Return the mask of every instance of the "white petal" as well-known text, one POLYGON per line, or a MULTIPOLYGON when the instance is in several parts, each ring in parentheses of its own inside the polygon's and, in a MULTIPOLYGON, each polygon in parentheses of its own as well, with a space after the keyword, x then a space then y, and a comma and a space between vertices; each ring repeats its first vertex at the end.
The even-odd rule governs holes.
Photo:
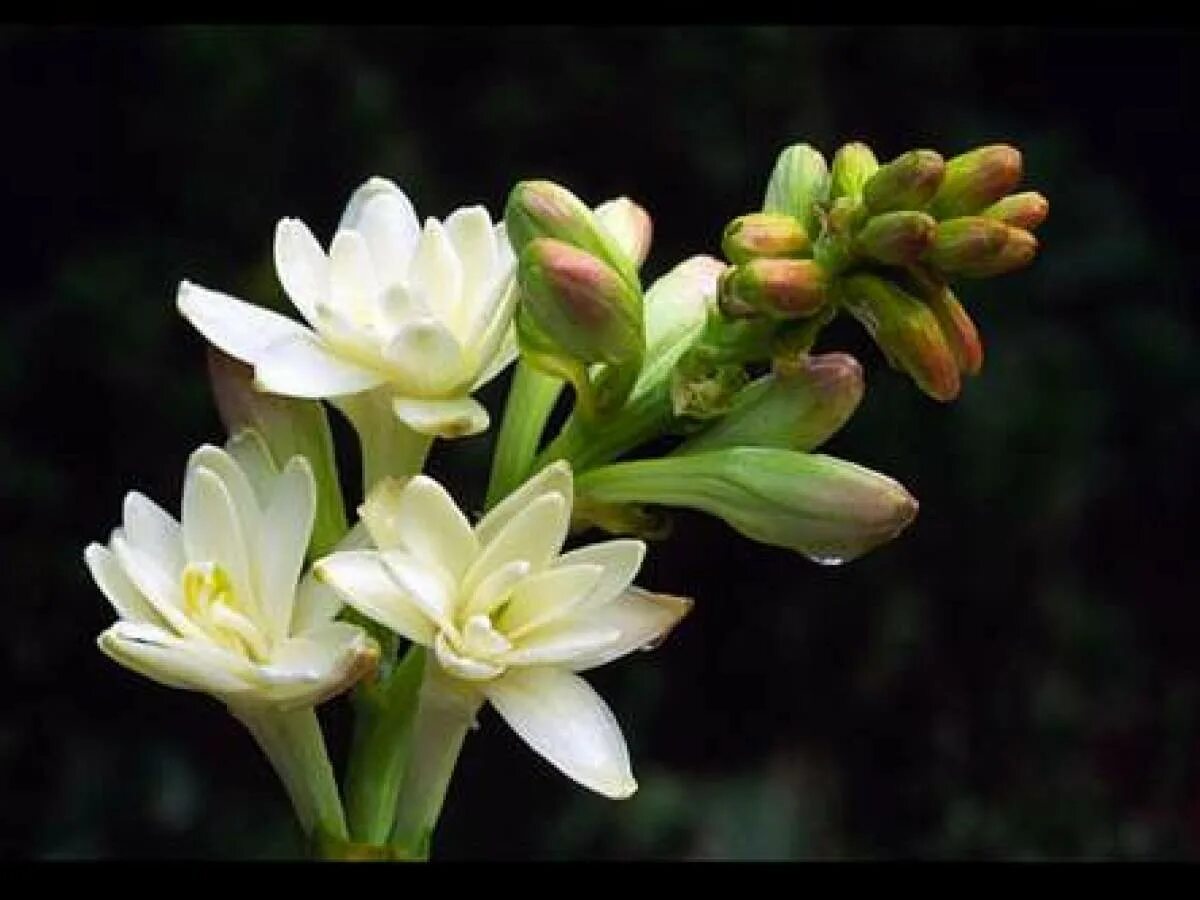
POLYGON ((317 562, 313 567, 317 578, 337 591, 346 603, 365 616, 415 643, 432 645, 435 630, 430 618, 414 600, 411 592, 401 588, 390 575, 376 551, 355 550, 337 552, 317 562))
POLYGON ((547 626, 525 638, 522 646, 530 645, 534 638, 545 640, 568 635, 574 632, 590 634, 606 629, 616 630, 621 635, 614 642, 586 652, 577 653, 568 663, 573 671, 582 671, 602 665, 636 650, 656 647, 689 611, 692 605, 690 599, 648 592, 634 587, 616 600, 598 608, 582 611, 547 626))
POLYGON ((560 564, 524 579, 513 591, 511 599, 499 619, 502 630, 515 641, 530 630, 567 614, 589 596, 605 570, 599 565, 589 564, 566 566, 560 564))
POLYGON ((487 210, 482 205, 457 209, 447 217, 444 224, 446 233, 461 265, 463 278, 463 298, 468 307, 465 311, 469 317, 472 312, 470 306, 476 298, 481 300, 493 281, 498 262, 498 254, 493 226, 487 210))
POLYGON ((397 283, 405 274, 420 232, 419 224, 410 200, 394 183, 386 179, 374 177, 357 189, 348 204, 339 225, 339 229, 352 229, 361 233, 367 242, 377 274, 383 284, 397 283))
MULTIPOLYGON (((300 581, 288 634, 297 635, 334 620, 345 604, 340 594, 317 577, 311 569, 300 581)), ((362 522, 358 522, 337 544, 331 552, 367 549, 371 546, 370 536, 362 522)))
POLYGON ((641 567, 646 553, 646 545, 640 540, 623 538, 590 545, 570 551, 560 556, 556 563, 556 568, 584 564, 595 564, 602 567, 603 574, 581 606, 581 609, 600 606, 618 597, 630 586, 641 567))
POLYGON ((123 525, 126 538, 130 543, 148 556, 162 561, 164 568, 170 571, 181 571, 185 563, 180 526, 175 519, 146 497, 136 492, 130 492, 125 497, 123 513, 123 525))
POLYGON ((247 536, 257 534, 261 518, 261 505, 249 478, 233 456, 220 448, 210 445, 203 445, 191 454, 187 463, 185 481, 195 469, 205 468, 217 475, 229 493, 235 513, 241 525, 242 533, 247 536))
POLYGON ((435 396, 443 394, 461 385, 466 379, 462 347, 449 329, 436 318, 424 317, 406 321, 399 325, 386 346, 384 355, 398 382, 411 392, 420 396, 435 396))
POLYGON ((465 656, 455 651, 443 633, 438 633, 434 645, 436 659, 443 669, 455 677, 471 681, 482 681, 494 678, 505 670, 502 665, 465 656))
POLYGON ((350 230, 341 230, 336 235, 330 249, 330 272, 331 288, 330 295, 333 307, 354 317, 365 318, 374 313, 380 287, 366 242, 358 232, 350 230))
POLYGON ((398 419, 418 433, 430 436, 450 439, 469 436, 483 432, 489 427, 490 419, 486 409, 470 396, 446 400, 429 400, 397 395, 393 400, 393 409, 398 419))
POLYGON ((494 570, 483 579, 470 595, 461 614, 465 616, 480 615, 491 615, 494 610, 508 599, 513 587, 530 573, 530 562, 523 560, 513 560, 494 570))
POLYGON ((537 752, 566 775, 586 787, 608 797, 623 798, 632 795, 637 786, 631 772, 628 751, 618 724, 602 698, 582 679, 568 672, 551 668, 512 669, 496 680, 483 684, 482 690, 508 724, 537 752))
POLYGON ((599 653, 607 652, 621 637, 621 631, 611 627, 575 627, 568 630, 550 628, 538 630, 532 635, 521 640, 519 646, 500 657, 499 661, 508 666, 560 666, 578 671, 581 667, 575 664, 577 660, 590 658, 599 653))
POLYGON ((182 281, 177 296, 177 309, 207 340, 230 355, 250 364, 256 363, 269 345, 281 340, 309 334, 308 330, 297 322, 269 310, 245 302, 228 295, 182 281))
POLYGON ((452 580, 457 581, 479 553, 478 543, 469 522, 442 486, 428 476, 418 475, 410 480, 399 495, 395 511, 396 535, 400 544, 422 561, 442 568, 452 580))
POLYGON ((272 701, 291 707, 315 705, 345 690, 374 668, 378 659, 378 650, 360 627, 343 622, 331 622, 285 642, 277 648, 268 665, 259 667, 253 677, 272 701))
POLYGON ((314 310, 319 302, 328 299, 330 288, 330 273, 329 260, 324 251, 305 223, 295 218, 284 218, 279 221, 276 228, 274 244, 274 260, 277 274, 284 289, 295 306, 309 322, 315 323, 314 310))
POLYGON ((455 586, 439 568, 429 566, 407 551, 398 549, 383 551, 379 554, 388 573, 394 581, 439 629, 449 632, 456 632, 454 603, 457 598, 455 586))
POLYGON ((516 261, 515 253, 507 236, 507 231, 505 221, 500 221, 495 227, 494 231, 496 239, 496 244, 498 256, 498 267, 502 268, 506 268, 514 266, 516 261))
POLYGON ((476 533, 481 546, 488 546, 515 515, 526 508, 536 499, 546 494, 555 493, 564 497, 569 507, 573 501, 573 479, 571 469, 566 461, 558 461, 546 467, 529 479, 490 511, 476 526, 476 533))
POLYGON ((255 598, 250 568, 250 559, 247 535, 228 487, 214 471, 203 466, 196 466, 189 470, 184 488, 182 526, 184 548, 188 561, 194 563, 217 563, 227 572, 239 601, 253 603, 255 598))
POLYGON ((474 299, 474 306, 468 311, 463 336, 463 343, 475 356, 478 365, 481 370, 489 365, 500 350, 507 334, 511 331, 515 334, 512 322, 519 294, 511 268, 497 275, 474 299))
POLYGON ((334 354, 314 335, 305 332, 276 342, 264 349, 255 363, 255 382, 260 389, 288 396, 311 398, 321 398, 357 393, 377 386, 386 380, 382 374, 355 364, 334 354))
POLYGON ((262 516, 257 537, 258 594, 273 640, 280 640, 288 634, 298 584, 312 529, 316 508, 315 485, 310 464, 303 456, 294 456, 276 479, 262 516))
POLYGON ((407 282, 416 295, 443 321, 453 324, 459 321, 463 279, 462 267, 442 225, 436 219, 430 218, 426 222, 410 264, 407 276, 407 282))
POLYGON ((389 286, 380 293, 379 300, 379 312, 382 319, 393 331, 408 322, 432 317, 432 313, 422 300, 418 297, 404 283, 397 283, 389 286))
POLYGON ((463 578, 462 590, 468 597, 488 574, 513 560, 524 560, 530 563, 532 573, 540 571, 557 555, 566 537, 570 514, 570 507, 562 495, 557 493, 547 493, 536 498, 525 508, 513 516, 491 542, 487 544, 463 578))
POLYGON ((401 535, 401 525, 399 517, 400 500, 408 479, 387 476, 376 483, 358 510, 361 521, 367 531, 374 546, 381 550, 396 549, 404 549, 404 544, 401 535))
POLYGON ((504 330, 500 341, 493 352, 485 354, 481 354, 480 358, 490 360, 484 363, 476 380, 471 389, 476 390, 488 383, 518 358, 519 350, 515 329, 510 323, 504 330))
POLYGON ((252 686, 242 677, 250 668, 243 659, 201 640, 184 640, 163 629, 147 624, 122 622, 115 625, 100 635, 98 642, 100 649, 116 661, 136 672, 168 686, 224 695, 242 694, 250 690, 252 686))
POLYGON ((125 573, 112 551, 98 543, 92 543, 85 549, 85 560, 94 581, 123 620, 159 624, 162 620, 125 573))
POLYGON ((110 548, 123 571, 140 594, 159 616, 180 635, 186 637, 203 637, 203 633, 182 610, 181 572, 166 569, 161 561, 147 556, 128 543, 122 529, 115 529, 110 539, 110 548))
POLYGON ((226 443, 226 451, 245 475, 252 488, 259 508, 264 507, 278 471, 270 452, 261 434, 254 429, 248 428, 233 434, 226 443))
POLYGON ((640 267, 644 261, 649 248, 649 242, 641 231, 644 216, 639 213, 635 204, 627 197, 623 196, 606 202, 595 209, 594 213, 602 226, 633 265, 635 269, 640 267))

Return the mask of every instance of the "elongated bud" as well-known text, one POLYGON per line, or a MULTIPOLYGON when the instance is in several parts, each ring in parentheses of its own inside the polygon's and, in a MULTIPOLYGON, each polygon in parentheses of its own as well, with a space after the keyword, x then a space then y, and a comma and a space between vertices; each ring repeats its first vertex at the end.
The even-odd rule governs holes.
POLYGON ((1011 192, 1022 177, 1022 156, 1018 150, 1008 145, 988 145, 951 159, 947 164, 941 186, 932 201, 930 211, 939 219, 976 214, 1011 192))
POLYGON ((962 373, 971 376, 977 375, 982 368, 983 358, 983 347, 977 328, 946 282, 920 265, 908 268, 908 275, 913 281, 917 292, 933 312, 962 373))
POLYGON ((937 221, 925 213, 913 211, 897 211, 877 215, 868 220, 856 236, 854 244, 856 251, 879 262, 890 265, 904 265, 917 261, 929 249, 933 242, 937 228, 937 221))
POLYGON ((510 193, 505 211, 505 220, 508 239, 518 257, 529 243, 538 238, 553 238, 598 257, 620 274, 635 289, 639 289, 636 267, 621 243, 601 224, 597 216, 569 190, 549 181, 525 181, 516 184, 510 193))
POLYGON ((872 213, 876 214, 899 210, 921 210, 932 200, 942 182, 945 170, 945 162, 939 154, 931 150, 912 150, 881 167, 868 181, 863 190, 864 201, 872 213))
POLYGON ((595 215, 599 222, 609 233, 636 268, 640 268, 649 252, 653 232, 651 219, 646 210, 626 197, 620 197, 609 201, 596 208, 595 215))
POLYGON ((715 515, 746 536, 765 544, 791 549, 823 564, 838 564, 855 558, 898 535, 914 518, 919 506, 902 486, 889 477, 834 457, 770 448, 739 447, 596 467, 576 477, 576 496, 586 502, 651 504, 692 508, 715 515))
POLYGON ((831 199, 835 200, 841 197, 860 199, 867 181, 879 170, 879 163, 873 151, 866 145, 860 142, 852 142, 841 147, 834 156, 831 173, 831 199))
POLYGON ((961 389, 959 366, 936 318, 928 306, 889 281, 871 274, 862 273, 847 278, 841 284, 841 296, 845 307, 867 329, 893 366, 908 373, 924 393, 942 402, 953 400, 961 389))
POLYGON ((980 215, 990 219, 994 219, 1010 226, 1028 231, 1036 229, 1048 216, 1049 206, 1047 199, 1038 192, 1024 192, 1005 197, 983 210, 980 215))
POLYGON ((748 385, 734 399, 729 413, 676 449, 673 453, 682 454, 739 446, 774 447, 808 452, 824 443, 846 423, 861 401, 864 385, 861 367, 853 357, 842 352, 815 356, 806 354, 776 360, 773 372, 748 385))
POLYGON ((944 221, 938 224, 933 244, 926 257, 927 261, 936 268, 949 274, 979 278, 1002 274, 1028 265, 1036 254, 1037 242, 1031 233, 982 216, 968 216, 944 221))
POLYGON ((779 319, 799 318, 815 314, 828 299, 828 278, 823 268, 813 260, 770 259, 762 258, 725 270, 720 283, 719 301, 722 311, 734 318, 762 315, 779 319))
POLYGON ((722 248, 725 255, 734 265, 743 263, 755 258, 799 258, 807 255, 811 245, 808 234, 798 220, 793 216, 775 213, 755 213, 734 219, 726 228, 722 240, 722 248))
POLYGON ((806 144, 798 144, 785 149, 778 158, 769 180, 763 207, 763 212, 788 214, 799 220, 808 235, 813 239, 819 232, 819 208, 829 200, 830 180, 829 169, 824 157, 820 152, 806 144))

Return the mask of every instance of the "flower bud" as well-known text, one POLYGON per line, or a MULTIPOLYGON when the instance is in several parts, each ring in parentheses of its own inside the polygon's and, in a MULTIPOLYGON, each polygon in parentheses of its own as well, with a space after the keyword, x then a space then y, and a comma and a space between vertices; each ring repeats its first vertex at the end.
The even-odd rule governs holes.
POLYGON ((1031 231, 1038 227, 1047 217, 1049 209, 1048 200, 1038 192, 1024 192, 1005 197, 988 207, 979 214, 985 217, 1002 222, 1015 228, 1031 231))
POLYGON ((846 197, 857 199, 861 198, 865 184, 879 170, 879 164, 875 155, 868 146, 860 142, 852 142, 842 146, 834 156, 831 173, 831 200, 846 197))
POLYGON ((869 219, 857 235, 854 242, 855 251, 887 265, 905 265, 919 260, 932 244, 937 228, 936 220, 924 213, 913 211, 897 211, 877 215, 869 219))
POLYGON ((864 272, 850 277, 841 282, 843 305, 870 333, 887 357, 892 366, 908 373, 924 393, 942 402, 953 400, 958 394, 961 386, 958 364, 937 320, 929 307, 888 280, 864 272))
POLYGON ((767 187, 763 208, 764 212, 790 215, 798 219, 810 237, 816 237, 820 225, 818 212, 820 206, 828 202, 830 185, 830 173, 823 154, 806 144, 798 144, 785 149, 778 158, 767 187))
POLYGON ((595 215, 600 223, 609 233, 636 268, 640 268, 648 253, 652 237, 652 221, 646 210, 626 197, 620 197, 609 201, 596 208, 595 215))
POLYGON ((968 216, 939 222, 932 247, 925 258, 929 263, 943 272, 966 277, 982 278, 1002 274, 1023 267, 1033 260, 1037 249, 1037 242, 1031 233, 982 216, 968 216))
POLYGON ((825 442, 846 423, 861 401, 864 387, 861 365, 845 352, 820 355, 803 354, 776 359, 773 372, 745 387, 734 398, 729 413, 678 448, 674 453, 683 454, 739 446, 775 447, 808 452, 825 442))
MULTIPOLYGON (((517 184, 510 193, 505 211, 505 220, 508 238, 518 258, 529 243, 538 238, 552 238, 594 255, 612 267, 635 291, 640 287, 632 256, 602 224, 597 216, 570 191, 550 181, 525 181, 517 184)), ((610 210, 606 215, 614 222, 619 212, 610 210)), ((626 247, 635 249, 634 241, 626 247)), ((622 238, 630 238, 627 231, 622 238)))
POLYGON ((931 204, 931 212, 940 219, 976 214, 1012 191, 1020 180, 1022 173, 1022 158, 1019 151, 1009 145, 989 145, 951 159, 946 165, 943 181, 931 204))
POLYGON ((704 420, 721 417, 729 411, 734 399, 748 382, 748 376, 743 366, 735 363, 710 363, 702 357, 685 356, 671 374, 670 395, 673 416, 679 418, 704 420))
POLYGON ((921 267, 910 267, 909 274, 914 280, 918 291, 933 313, 950 347, 960 371, 969 376, 977 375, 982 368, 983 358, 983 347, 976 327, 965 309, 945 282, 921 267))
POLYGON ((651 504, 692 508, 715 515, 752 540, 798 552, 821 564, 838 564, 855 558, 898 535, 914 518, 919 507, 913 497, 893 479, 834 457, 771 448, 739 447, 664 458, 633 461, 598 467, 581 474, 576 481, 576 496, 585 502, 651 504))
POLYGON ((790 215, 774 213, 754 213, 734 219, 726 228, 722 240, 722 249, 728 259, 736 265, 758 257, 775 258, 797 258, 805 256, 810 248, 809 236, 798 220, 790 215))
POLYGON ((876 214, 899 210, 922 210, 937 193, 945 172, 945 162, 939 154, 931 150, 914 150, 906 153, 880 168, 867 182, 863 190, 864 201, 872 213, 876 214))
POLYGON ((788 319, 814 315, 825 303, 828 296, 828 278, 823 268, 813 260, 772 259, 762 258, 726 270, 720 281, 719 300, 722 311, 735 319, 761 315, 779 319, 788 319))

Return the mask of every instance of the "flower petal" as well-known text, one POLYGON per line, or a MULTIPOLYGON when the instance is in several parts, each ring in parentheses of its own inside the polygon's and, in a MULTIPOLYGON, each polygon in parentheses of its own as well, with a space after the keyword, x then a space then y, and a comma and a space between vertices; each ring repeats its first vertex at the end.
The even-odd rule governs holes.
POLYGON ((316 577, 336 591, 346 603, 371 620, 416 643, 428 646, 432 644, 435 632, 434 625, 422 606, 415 601, 410 591, 401 588, 391 576, 378 552, 366 550, 338 551, 316 563, 313 568, 316 577))
POLYGON ((505 670, 500 664, 472 658, 456 652, 447 639, 445 633, 440 632, 436 637, 434 645, 436 659, 444 670, 457 678, 469 681, 481 681, 494 678, 505 670))
POLYGON ((142 623, 119 622, 100 635, 98 645, 104 653, 128 668, 167 686, 202 691, 220 696, 242 694, 253 688, 243 677, 249 668, 244 659, 204 641, 180 638, 159 627, 142 623))
POLYGON ((257 600, 252 576, 247 533, 239 516, 229 489, 216 472, 202 465, 190 469, 184 486, 182 535, 186 557, 192 563, 217 563, 227 572, 237 597, 243 602, 257 600))
POLYGON ((274 461, 263 437, 256 429, 245 428, 230 437, 226 444, 225 450, 245 475, 252 488, 257 505, 261 509, 265 505, 278 471, 274 461))
POLYGON ((303 456, 294 456, 275 480, 262 515, 257 537, 258 596, 273 639, 279 641, 288 635, 298 584, 312 530, 316 507, 315 484, 310 464, 303 456))
POLYGON ((596 608, 579 611, 536 631, 524 639, 522 646, 531 646, 535 640, 542 641, 563 638, 571 634, 593 634, 608 628, 619 632, 619 638, 608 644, 575 655, 568 661, 572 671, 584 671, 607 663, 639 649, 650 649, 662 641, 666 636, 691 609, 691 599, 645 591, 634 587, 614 601, 596 608))
POLYGON ((563 554, 556 562, 556 567, 561 567, 595 563, 603 568, 603 574, 581 605, 581 609, 597 607, 617 598, 630 586, 641 567, 646 553, 646 546, 641 540, 621 538, 589 545, 563 554))
POLYGON ((421 234, 408 269, 407 282, 416 295, 443 321, 453 326, 459 322, 463 281, 463 272, 456 253, 441 223, 429 217, 421 234))
POLYGON ((98 543, 92 543, 85 549, 85 560, 94 581, 122 619, 137 622, 159 624, 163 621, 129 578, 111 550, 98 543))
POLYGON ((191 454, 187 463, 185 479, 195 470, 203 468, 215 473, 225 486, 233 503, 233 509, 241 525, 242 534, 249 536, 257 534, 261 517, 261 506, 249 478, 233 456, 220 448, 210 445, 203 445, 191 454))
POLYGON ((530 563, 531 571, 538 572, 548 564, 558 553, 566 536, 570 515, 570 506, 560 493, 546 493, 536 498, 524 509, 514 515, 492 541, 485 546, 462 580, 462 591, 468 597, 486 576, 512 560, 524 560, 530 563))
POLYGON ((279 221, 276 228, 273 251, 276 271, 283 288, 295 306, 309 322, 315 324, 315 309, 318 303, 328 299, 330 291, 330 271, 329 260, 321 246, 305 223, 296 218, 284 218, 279 221))
POLYGON ((437 567, 431 567, 407 551, 398 549, 379 553, 387 572, 395 583, 407 593, 413 603, 442 631, 456 633, 454 603, 457 598, 454 583, 437 567))
POLYGON ((268 665, 258 667, 253 677, 272 701, 288 707, 314 706, 344 691, 373 669, 379 660, 378 648, 360 627, 344 622, 331 622, 284 642, 275 651, 268 665))
POLYGON ((309 334, 308 330, 297 322, 264 308, 247 303, 229 295, 214 291, 184 281, 180 284, 177 296, 177 307, 180 313, 211 343, 227 353, 245 362, 254 364, 271 344, 281 340, 309 334))
POLYGON ((181 571, 185 563, 180 526, 175 519, 146 497, 136 492, 130 492, 125 497, 123 513, 123 526, 126 538, 131 544, 149 557, 161 560, 165 568, 170 571, 181 571))
POLYGON ((457 209, 446 218, 444 225, 446 234, 455 252, 461 266, 463 279, 462 294, 468 318, 473 311, 470 307, 490 287, 498 261, 498 254, 495 235, 489 213, 483 206, 476 205, 457 209))
MULTIPOLYGON (((318 578, 311 569, 300 581, 293 610, 289 634, 299 635, 333 620, 346 604, 338 592, 318 578)), ((371 546, 370 537, 364 525, 360 521, 336 545, 333 552, 367 549, 371 546)))
POLYGON ((277 341, 266 347, 255 362, 255 382, 259 389, 288 396, 311 398, 330 397, 356 393, 378 386, 386 380, 382 374, 355 364, 332 353, 320 340, 310 333, 305 332, 277 341))
POLYGON ((428 476, 418 475, 409 481, 399 495, 395 510, 396 535, 401 545, 423 562, 441 567, 453 581, 457 581, 479 553, 478 542, 469 522, 443 487, 428 476))
POLYGON ((529 562, 524 560, 514 560, 499 567, 483 578, 470 595, 460 613, 464 617, 479 615, 490 615, 497 607, 508 599, 514 586, 529 574, 530 568, 529 562))
POLYGON ((489 427, 490 420, 487 410, 472 397, 465 397, 443 400, 430 400, 397 395, 393 400, 393 409, 397 418, 413 430, 425 435, 450 439, 469 436, 483 432, 489 427))
POLYGON ((571 468, 566 461, 558 461, 544 468, 498 504, 477 523, 475 530, 481 546, 485 547, 495 539, 516 514, 528 507, 534 500, 546 494, 557 493, 565 498, 569 508, 573 500, 573 480, 571 468))
POLYGON ((333 307, 353 317, 366 318, 374 312, 380 287, 365 239, 356 230, 341 230, 335 236, 330 251, 329 263, 331 284, 330 295, 333 307))
POLYGON ((129 544, 122 529, 115 529, 110 539, 110 548, 122 570, 144 599, 162 619, 181 636, 203 638, 205 633, 184 614, 182 608, 183 598, 179 572, 165 569, 162 561, 149 557, 129 544))
POLYGON ((557 565, 530 576, 517 585, 499 620, 500 627, 513 641, 518 641, 528 631, 567 614, 589 596, 604 572, 602 566, 593 564, 568 566, 557 565))
POLYGON ((399 325, 385 347, 384 355, 399 382, 419 396, 437 396, 452 390, 463 383, 465 370, 463 348, 448 328, 434 317, 422 317, 406 321, 399 325))
POLYGON ((522 668, 511 670, 493 681, 484 683, 482 689, 499 713, 528 745, 566 775, 586 787, 608 797, 623 798, 630 796, 638 787, 631 773, 628 752, 621 730, 606 703, 588 684, 576 675, 555 668, 522 668))

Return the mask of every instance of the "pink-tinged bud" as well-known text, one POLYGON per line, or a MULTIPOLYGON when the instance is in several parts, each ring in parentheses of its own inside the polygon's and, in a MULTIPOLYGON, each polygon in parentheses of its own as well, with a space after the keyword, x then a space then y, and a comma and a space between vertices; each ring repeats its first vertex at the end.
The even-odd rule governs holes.
POLYGON ((969 376, 975 376, 981 371, 983 360, 983 347, 977 328, 965 309, 948 286, 931 280, 923 292, 924 298, 935 317, 950 347, 961 372, 969 376))
POLYGON ((999 221, 1015 228, 1031 231, 1037 228, 1048 217, 1049 205, 1047 199, 1038 192, 1024 192, 1005 197, 985 209, 980 215, 999 221))
POLYGON ((868 220, 855 238, 854 247, 857 252, 874 260, 889 265, 905 265, 919 260, 933 243, 937 228, 936 220, 924 213, 912 211, 897 211, 877 215, 868 220))
POLYGON ((1018 150, 1008 145, 989 145, 951 159, 947 164, 941 186, 932 201, 930 210, 939 220, 976 214, 1011 192, 1020 181, 1022 174, 1022 156, 1018 150))
POLYGON ((892 282, 870 274, 862 273, 846 278, 841 284, 841 295, 845 308, 867 329, 893 366, 908 373, 925 394, 942 402, 948 402, 956 398, 961 388, 960 370, 954 354, 932 310, 920 300, 902 290, 892 282))
POLYGON ((967 216, 939 222, 933 245, 926 256, 926 261, 942 272, 972 278, 984 278, 1006 273, 1027 266, 1037 253, 1037 240, 1028 232, 982 216, 967 216))
POLYGON ((867 182, 879 170, 879 164, 873 151, 867 145, 860 142, 851 142, 840 148, 833 158, 831 170, 831 199, 836 200, 843 197, 859 200, 867 182))
POLYGON ((650 248, 653 232, 652 221, 646 210, 626 197, 620 197, 603 204, 595 210, 595 214, 600 223, 610 234, 637 269, 645 260, 650 248))
POLYGON ((921 210, 932 200, 941 185, 945 172, 945 162, 939 154, 930 150, 914 150, 906 153, 880 168, 867 182, 863 190, 864 201, 874 215, 897 210, 921 210))
POLYGON ((755 213, 737 218, 726 227, 722 241, 722 248, 727 258, 736 265, 757 258, 800 258, 807 255, 811 245, 808 234, 797 219, 789 215, 768 213, 755 213))
POLYGON ((761 315, 778 319, 802 318, 813 315, 823 307, 828 298, 829 279, 822 267, 813 260, 776 259, 760 258, 727 270, 720 280, 719 301, 722 311, 734 318, 743 318, 761 315))

